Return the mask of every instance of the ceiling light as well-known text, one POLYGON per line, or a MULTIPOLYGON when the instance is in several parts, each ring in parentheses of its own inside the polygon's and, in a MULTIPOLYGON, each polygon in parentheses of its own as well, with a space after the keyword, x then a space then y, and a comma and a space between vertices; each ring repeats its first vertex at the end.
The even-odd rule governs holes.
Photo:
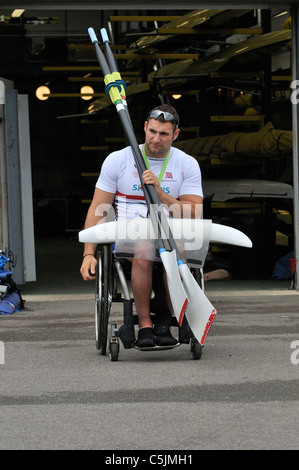
POLYGON ((16 9, 12 12, 11 17, 16 18, 21 17, 25 10, 23 9, 16 9))
POLYGON ((172 97, 173 99, 177 100, 181 98, 183 96, 180 94, 173 94, 172 97))
POLYGON ((48 99, 50 97, 44 95, 49 94, 51 93, 49 88, 46 86, 39 86, 36 90, 36 96, 38 99, 43 101, 48 99))
POLYGON ((288 11, 284 11, 282 12, 281 12, 275 15, 274 18, 277 18, 284 15, 289 14, 289 12, 288 11))
POLYGON ((80 88, 81 98, 84 100, 89 100, 93 97, 94 91, 94 89, 92 87, 88 86, 84 86, 80 88))

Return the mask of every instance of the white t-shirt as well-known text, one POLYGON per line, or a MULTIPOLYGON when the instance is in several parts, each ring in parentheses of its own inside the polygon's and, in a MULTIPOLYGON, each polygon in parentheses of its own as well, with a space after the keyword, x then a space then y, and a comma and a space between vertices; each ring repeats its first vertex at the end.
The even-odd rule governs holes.
MULTIPOLYGON (((103 163, 99 177, 96 183, 96 187, 106 192, 115 194, 115 199, 116 217, 125 217, 132 218, 140 216, 146 217, 148 212, 142 188, 140 186, 140 181, 133 154, 131 147, 129 146, 121 150, 116 151, 107 156, 103 163)), ((168 162, 160 186, 162 190, 176 199, 183 195, 192 195, 203 196, 202 188, 201 173, 198 163, 195 158, 174 147, 171 147, 168 162)), ((159 177, 165 158, 148 158, 149 167, 154 174, 159 177)), ((142 151, 142 144, 140 148, 142 151)))

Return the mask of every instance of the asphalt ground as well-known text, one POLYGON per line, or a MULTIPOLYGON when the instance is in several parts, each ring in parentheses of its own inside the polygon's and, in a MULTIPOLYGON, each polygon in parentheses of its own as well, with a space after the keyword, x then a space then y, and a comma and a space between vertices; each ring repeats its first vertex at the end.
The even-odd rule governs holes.
MULTIPOLYGON (((143 352, 133 349, 126 350, 121 346, 118 362, 111 362, 108 356, 101 356, 95 348, 94 335, 94 286, 80 280, 76 245, 66 257, 63 244, 54 257, 50 250, 38 261, 38 282, 25 284, 21 290, 27 308, 12 315, 0 317, 0 340, 5 352, 5 359, 0 366, 0 405, 1 409, 0 434, 0 450, 102 450, 103 457, 128 450, 130 456, 147 449, 154 455, 167 451, 184 453, 203 450, 294 450, 299 448, 298 411, 299 334, 298 309, 298 291, 289 289, 289 282, 271 281, 212 281, 206 284, 205 291, 218 313, 209 334, 200 360, 193 360, 189 345, 182 345, 175 349, 165 351, 143 352)), ((113 304, 110 322, 122 323, 121 304, 113 304)))

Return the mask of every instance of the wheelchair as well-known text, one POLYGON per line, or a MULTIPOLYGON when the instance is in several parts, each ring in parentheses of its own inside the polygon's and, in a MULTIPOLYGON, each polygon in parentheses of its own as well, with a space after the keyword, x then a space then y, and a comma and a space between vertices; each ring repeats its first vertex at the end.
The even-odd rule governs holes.
MULTIPOLYGON (((130 271, 131 263, 124 254, 113 254, 113 244, 102 244, 98 246, 96 254, 98 263, 96 272, 95 301, 95 339, 96 347, 100 354, 104 356, 108 353, 109 357, 111 361, 117 361, 119 357, 121 342, 125 349, 135 348, 135 332, 134 328, 138 323, 138 316, 133 314, 133 307, 134 299, 132 298, 130 286, 130 271), (123 303, 123 323, 120 327, 109 320, 111 308, 113 303, 123 303)), ((159 261, 155 261, 153 269, 153 291, 154 297, 152 297, 150 307, 153 324, 165 314, 170 313, 165 298, 165 294, 163 278, 163 264, 159 261)), ((165 346, 157 346, 150 348, 137 348, 144 350, 157 350, 170 349, 179 346, 183 343, 190 344, 190 349, 193 359, 200 360, 202 353, 202 347, 198 341, 194 336, 185 317, 183 323, 184 331, 190 332, 180 342, 180 336, 177 345, 165 346)), ((201 267, 196 267, 191 269, 196 280, 203 289, 203 271, 201 267)), ((175 317, 171 316, 171 326, 177 327, 180 334, 180 328, 175 317)))

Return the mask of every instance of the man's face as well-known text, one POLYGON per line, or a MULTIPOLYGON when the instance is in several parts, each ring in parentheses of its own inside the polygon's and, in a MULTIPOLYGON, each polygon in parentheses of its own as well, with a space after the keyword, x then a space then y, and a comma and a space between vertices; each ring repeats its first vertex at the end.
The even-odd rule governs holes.
POLYGON ((151 157, 162 158, 166 156, 171 146, 173 141, 178 137, 179 133, 179 129, 174 130, 173 123, 169 122, 164 123, 157 120, 152 118, 146 121, 144 125, 145 137, 145 148, 147 155, 151 157))

